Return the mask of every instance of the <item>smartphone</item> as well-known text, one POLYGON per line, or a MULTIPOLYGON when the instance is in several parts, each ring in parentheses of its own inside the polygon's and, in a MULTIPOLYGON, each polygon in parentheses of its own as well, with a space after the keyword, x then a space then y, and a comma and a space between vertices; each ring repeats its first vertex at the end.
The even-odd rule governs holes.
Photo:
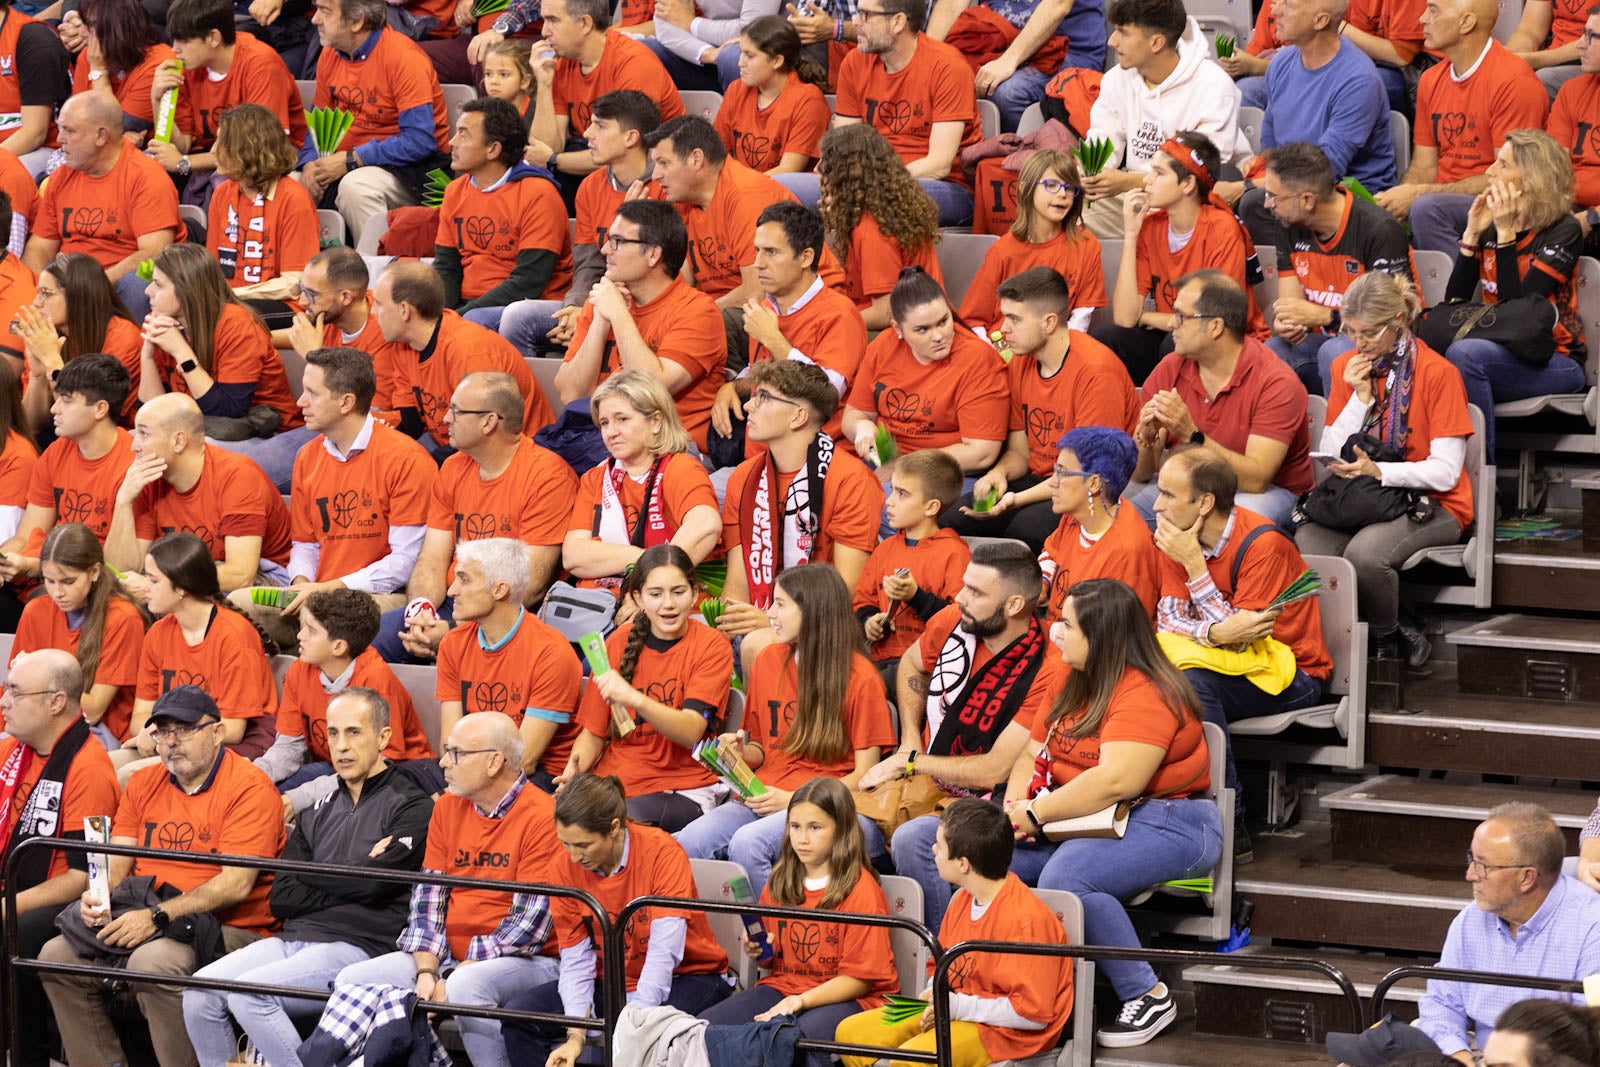
POLYGON ((1315 451, 1311 451, 1310 456, 1313 461, 1326 465, 1335 462, 1343 462, 1342 458, 1339 454, 1315 451))

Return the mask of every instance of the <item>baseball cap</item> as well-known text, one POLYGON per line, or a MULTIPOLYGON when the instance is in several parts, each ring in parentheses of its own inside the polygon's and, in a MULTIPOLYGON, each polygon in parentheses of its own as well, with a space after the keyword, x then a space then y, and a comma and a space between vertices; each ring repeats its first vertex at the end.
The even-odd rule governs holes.
POLYGON ((213 698, 202 689, 193 685, 181 685, 168 690, 155 701, 151 714, 151 720, 164 718, 185 723, 196 723, 208 716, 221 720, 221 713, 213 698))
POLYGON ((1335 1060, 1355 1067, 1383 1067, 1407 1052, 1418 1051, 1438 1051, 1436 1044, 1424 1032, 1409 1024, 1387 1016, 1360 1033, 1327 1033, 1326 1046, 1329 1053, 1335 1060))

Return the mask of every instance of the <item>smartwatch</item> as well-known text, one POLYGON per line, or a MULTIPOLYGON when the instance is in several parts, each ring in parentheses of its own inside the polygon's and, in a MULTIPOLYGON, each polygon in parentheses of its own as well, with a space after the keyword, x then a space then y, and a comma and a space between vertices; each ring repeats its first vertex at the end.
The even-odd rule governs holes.
POLYGON ((164 934, 168 931, 172 919, 167 914, 160 905, 156 905, 151 910, 151 920, 156 929, 164 934))
POLYGON ((1188 443, 1192 445, 1204 445, 1207 439, 1204 431, 1197 428, 1188 438, 1188 443))
POLYGON ((352 150, 347 153, 347 160, 346 167, 348 173, 360 168, 363 165, 360 160, 355 151, 352 150))
POLYGON ((179 364, 179 369, 184 373, 191 373, 198 368, 197 359, 191 358, 179 364))

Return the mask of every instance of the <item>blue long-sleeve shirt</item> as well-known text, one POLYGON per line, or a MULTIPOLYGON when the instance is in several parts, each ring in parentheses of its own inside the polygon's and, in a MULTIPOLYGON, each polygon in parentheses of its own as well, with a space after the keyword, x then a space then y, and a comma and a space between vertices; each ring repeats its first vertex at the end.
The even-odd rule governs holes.
MULTIPOLYGON (((399 110, 396 122, 399 131, 394 135, 369 141, 356 147, 355 151, 363 166, 401 167, 421 163, 438 152, 433 108, 431 102, 399 110)), ((384 27, 374 30, 352 54, 338 53, 347 62, 364 63, 369 61, 383 34, 391 31, 384 27)), ((309 135, 299 153, 297 167, 302 168, 319 156, 313 139, 309 135)))
POLYGON ((1297 47, 1284 47, 1271 59, 1266 76, 1269 102, 1262 122, 1261 143, 1264 149, 1301 140, 1315 143, 1329 157, 1335 176, 1355 176, 1370 193, 1388 189, 1397 183, 1396 162, 1390 133, 1388 97, 1372 60, 1348 40, 1342 40, 1334 58, 1315 70, 1306 70, 1297 47))

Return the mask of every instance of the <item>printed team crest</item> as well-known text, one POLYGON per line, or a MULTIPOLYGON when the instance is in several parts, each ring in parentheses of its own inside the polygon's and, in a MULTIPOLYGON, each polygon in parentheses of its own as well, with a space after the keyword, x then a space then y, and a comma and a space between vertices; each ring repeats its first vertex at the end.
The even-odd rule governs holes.
POLYGON ((0 77, 11 77, 14 73, 14 56, 0 56, 0 77))
POLYGON ((227 216, 225 224, 225 238, 231 242, 239 240, 239 219, 236 208, 229 204, 227 211, 227 216))

